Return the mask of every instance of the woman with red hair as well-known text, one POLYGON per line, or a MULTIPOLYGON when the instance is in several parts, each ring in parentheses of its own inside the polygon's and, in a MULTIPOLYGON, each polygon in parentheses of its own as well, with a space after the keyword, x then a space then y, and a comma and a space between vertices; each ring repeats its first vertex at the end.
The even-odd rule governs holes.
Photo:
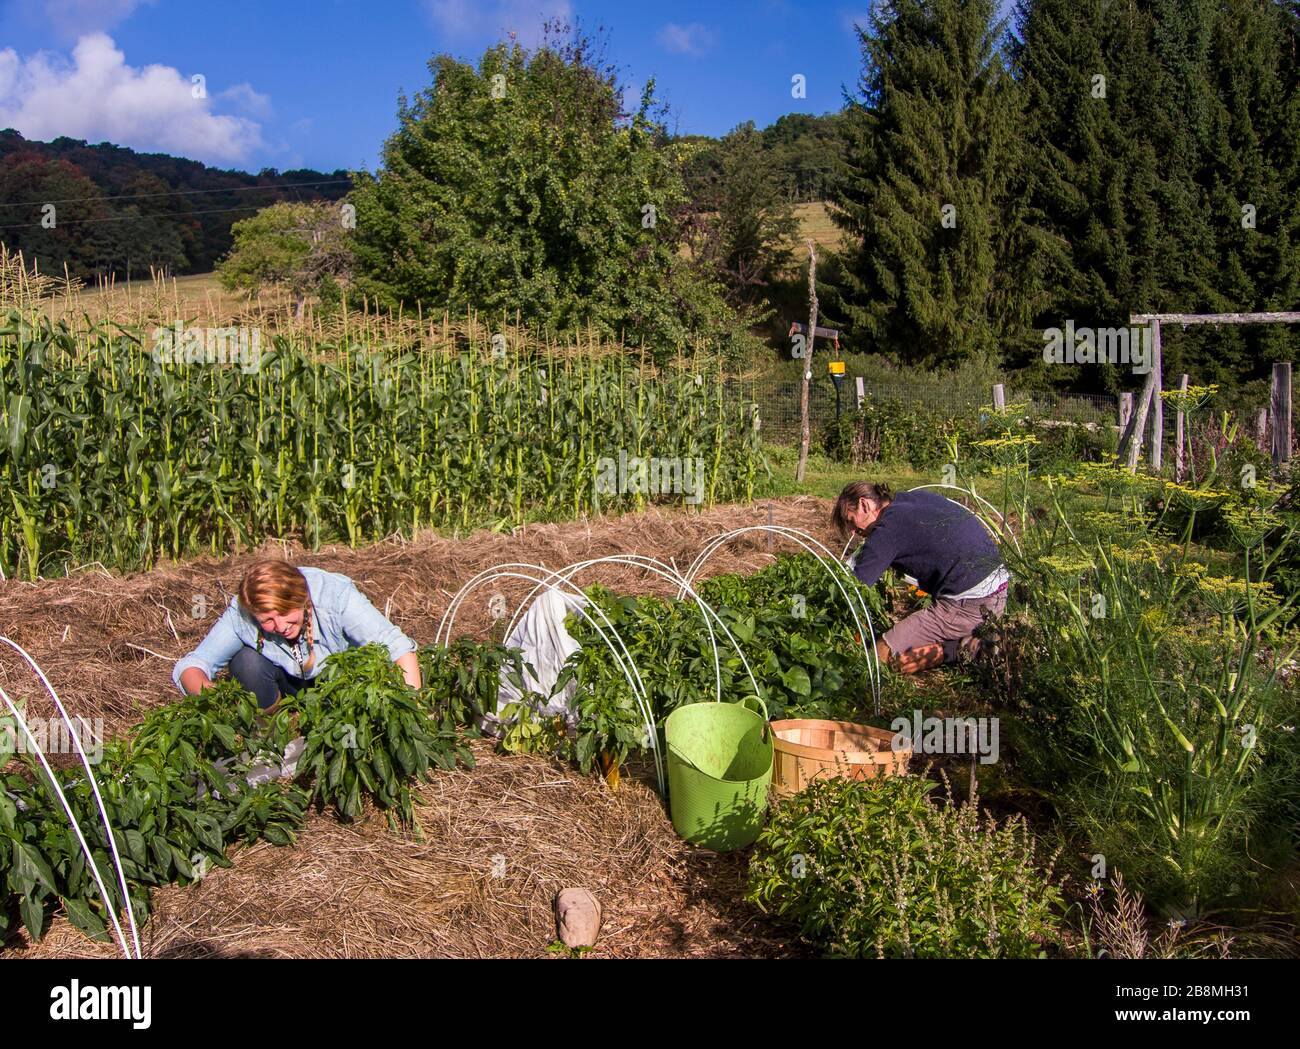
POLYGON ((373 606, 348 577, 314 568, 297 568, 283 561, 267 560, 255 564, 242 581, 237 595, 197 649, 177 662, 172 679, 183 692, 194 694, 209 686, 222 669, 228 667, 232 677, 257 697, 260 708, 272 708, 284 694, 294 694, 317 676, 330 654, 372 643, 384 645, 412 688, 419 688, 421 682, 415 643, 373 606))

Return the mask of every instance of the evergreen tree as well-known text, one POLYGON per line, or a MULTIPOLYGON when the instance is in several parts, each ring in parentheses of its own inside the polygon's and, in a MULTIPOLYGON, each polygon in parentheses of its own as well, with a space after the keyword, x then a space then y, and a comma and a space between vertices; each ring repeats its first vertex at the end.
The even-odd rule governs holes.
POLYGON ((830 301, 857 349, 879 352, 904 362, 933 366, 995 356, 1007 341, 1022 340, 1029 288, 1022 294, 998 272, 1006 261, 1024 251, 1022 234, 1006 226, 1019 158, 1017 146, 1018 98, 1000 52, 1003 25, 996 18, 996 0, 891 0, 874 11, 869 26, 858 28, 864 66, 857 97, 847 109, 846 173, 832 212, 847 236, 830 301))
MULTIPOLYGON (((1130 5, 1104 0, 1035 0, 1020 5, 1017 14, 1018 38, 1012 50, 1024 101, 1023 138, 1028 160, 1025 187, 1028 197, 1027 220, 1035 226, 1048 295, 1034 321, 1037 328, 1061 328, 1070 319, 1078 326, 1107 327, 1126 325, 1136 302, 1154 303, 1158 287, 1154 251, 1162 234, 1158 192, 1157 151, 1154 142, 1130 132, 1140 119, 1141 88, 1134 78, 1147 65, 1149 22, 1130 5)), ((1042 340, 1011 356, 1010 364, 1042 363, 1042 340)), ((1071 375, 1088 386, 1095 376, 1071 375)))
MULTIPOLYGON (((1211 258, 1220 310, 1293 310, 1300 301, 1300 94, 1296 85, 1293 49, 1296 40, 1287 24, 1289 16, 1284 7, 1238 0, 1222 3, 1213 28, 1211 71, 1214 103, 1210 118, 1210 139, 1200 177, 1207 194, 1208 221, 1215 238, 1211 258)), ((1225 329, 1206 342, 1197 371, 1218 381, 1265 376, 1272 361, 1293 358, 1300 343, 1300 330, 1282 326, 1225 329)))
MULTIPOLYGON (((1231 312, 1291 308, 1297 300, 1297 166, 1300 148, 1294 56, 1294 17, 1281 5, 1250 0, 1137 0, 1024 0, 1019 7, 1015 68, 1026 99, 1025 139, 1032 162, 1030 218, 1041 236, 1052 299, 1037 316, 1038 327, 1061 326, 1067 319, 1092 328, 1125 325, 1133 312, 1231 312)), ((1165 371, 1228 384, 1258 373, 1268 360, 1290 355, 1297 333, 1283 328, 1190 328, 1165 340, 1165 371)), ((1111 370, 1107 384, 1132 387, 1133 377, 1111 370)), ((1095 385, 1096 376, 1082 369, 1069 377, 1080 385, 1095 385)))
POLYGON ((695 204, 701 211, 700 230, 692 245, 728 290, 733 302, 754 304, 764 299, 764 291, 793 261, 791 246, 799 228, 783 183, 780 163, 751 121, 733 130, 716 146, 716 172, 706 176, 698 189, 695 204))

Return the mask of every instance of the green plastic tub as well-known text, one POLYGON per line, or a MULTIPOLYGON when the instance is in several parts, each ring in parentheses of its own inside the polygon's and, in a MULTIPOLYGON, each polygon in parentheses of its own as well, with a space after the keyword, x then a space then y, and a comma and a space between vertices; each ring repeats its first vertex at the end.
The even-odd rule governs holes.
POLYGON ((764 822, 773 762, 773 741, 765 710, 761 716, 747 704, 762 701, 753 696, 744 703, 708 702, 689 705, 674 710, 665 721, 670 813, 675 831, 687 841, 717 851, 734 851, 753 843, 764 822))

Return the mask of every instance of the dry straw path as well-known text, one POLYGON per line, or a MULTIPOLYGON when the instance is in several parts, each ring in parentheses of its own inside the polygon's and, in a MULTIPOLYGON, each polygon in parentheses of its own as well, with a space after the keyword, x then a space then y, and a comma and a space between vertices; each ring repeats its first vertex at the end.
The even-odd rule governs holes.
MULTIPOLYGON (((295 848, 260 845, 235 853, 233 869, 213 871, 197 886, 160 889, 144 935, 147 955, 172 957, 540 956, 555 935, 550 902, 558 889, 579 884, 596 891, 606 911, 599 956, 778 956, 802 953, 796 943, 743 903, 744 860, 695 850, 679 840, 646 776, 628 775, 617 792, 558 763, 535 757, 498 755, 479 742, 476 769, 439 774, 419 789, 423 841, 392 833, 379 815, 345 826, 328 814, 311 817, 295 848)), ((146 573, 114 577, 92 568, 67 579, 0 583, 0 625, 41 663, 72 714, 105 719, 108 734, 126 731, 150 707, 173 701, 171 663, 201 639, 255 554, 183 563, 146 573), (199 594, 207 601, 206 618, 190 616, 199 594)), ((617 553, 651 554, 687 567, 707 538, 728 529, 767 522, 767 503, 688 514, 655 510, 625 517, 528 526, 508 535, 478 532, 460 541, 433 536, 359 549, 331 546, 316 553, 278 544, 260 550, 346 574, 417 643, 429 643, 452 594, 478 571, 511 560, 558 568, 573 561, 617 553)), ((60 918, 38 946, 16 935, 0 951, 0 957, 112 956, 113 947, 91 943, 60 918)), ((829 538, 827 502, 801 496, 771 503, 774 522, 829 538)), ((705 574, 756 570, 772 560, 763 537, 746 537, 710 561, 705 574)), ((492 621, 486 606, 492 591, 522 597, 527 585, 485 588, 458 616, 457 633, 483 636, 492 621)), ((632 568, 613 565, 589 576, 628 593, 665 592, 667 583, 632 568)), ((44 707, 15 659, 0 658, 0 681, 39 715, 44 707)))

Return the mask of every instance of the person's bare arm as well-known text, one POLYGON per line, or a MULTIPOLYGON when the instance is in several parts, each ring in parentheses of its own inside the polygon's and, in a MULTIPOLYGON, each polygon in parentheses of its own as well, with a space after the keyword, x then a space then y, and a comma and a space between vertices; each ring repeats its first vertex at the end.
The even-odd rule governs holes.
POLYGON ((403 672, 407 684, 414 689, 419 689, 422 682, 417 653, 409 652, 395 659, 395 663, 403 672))

